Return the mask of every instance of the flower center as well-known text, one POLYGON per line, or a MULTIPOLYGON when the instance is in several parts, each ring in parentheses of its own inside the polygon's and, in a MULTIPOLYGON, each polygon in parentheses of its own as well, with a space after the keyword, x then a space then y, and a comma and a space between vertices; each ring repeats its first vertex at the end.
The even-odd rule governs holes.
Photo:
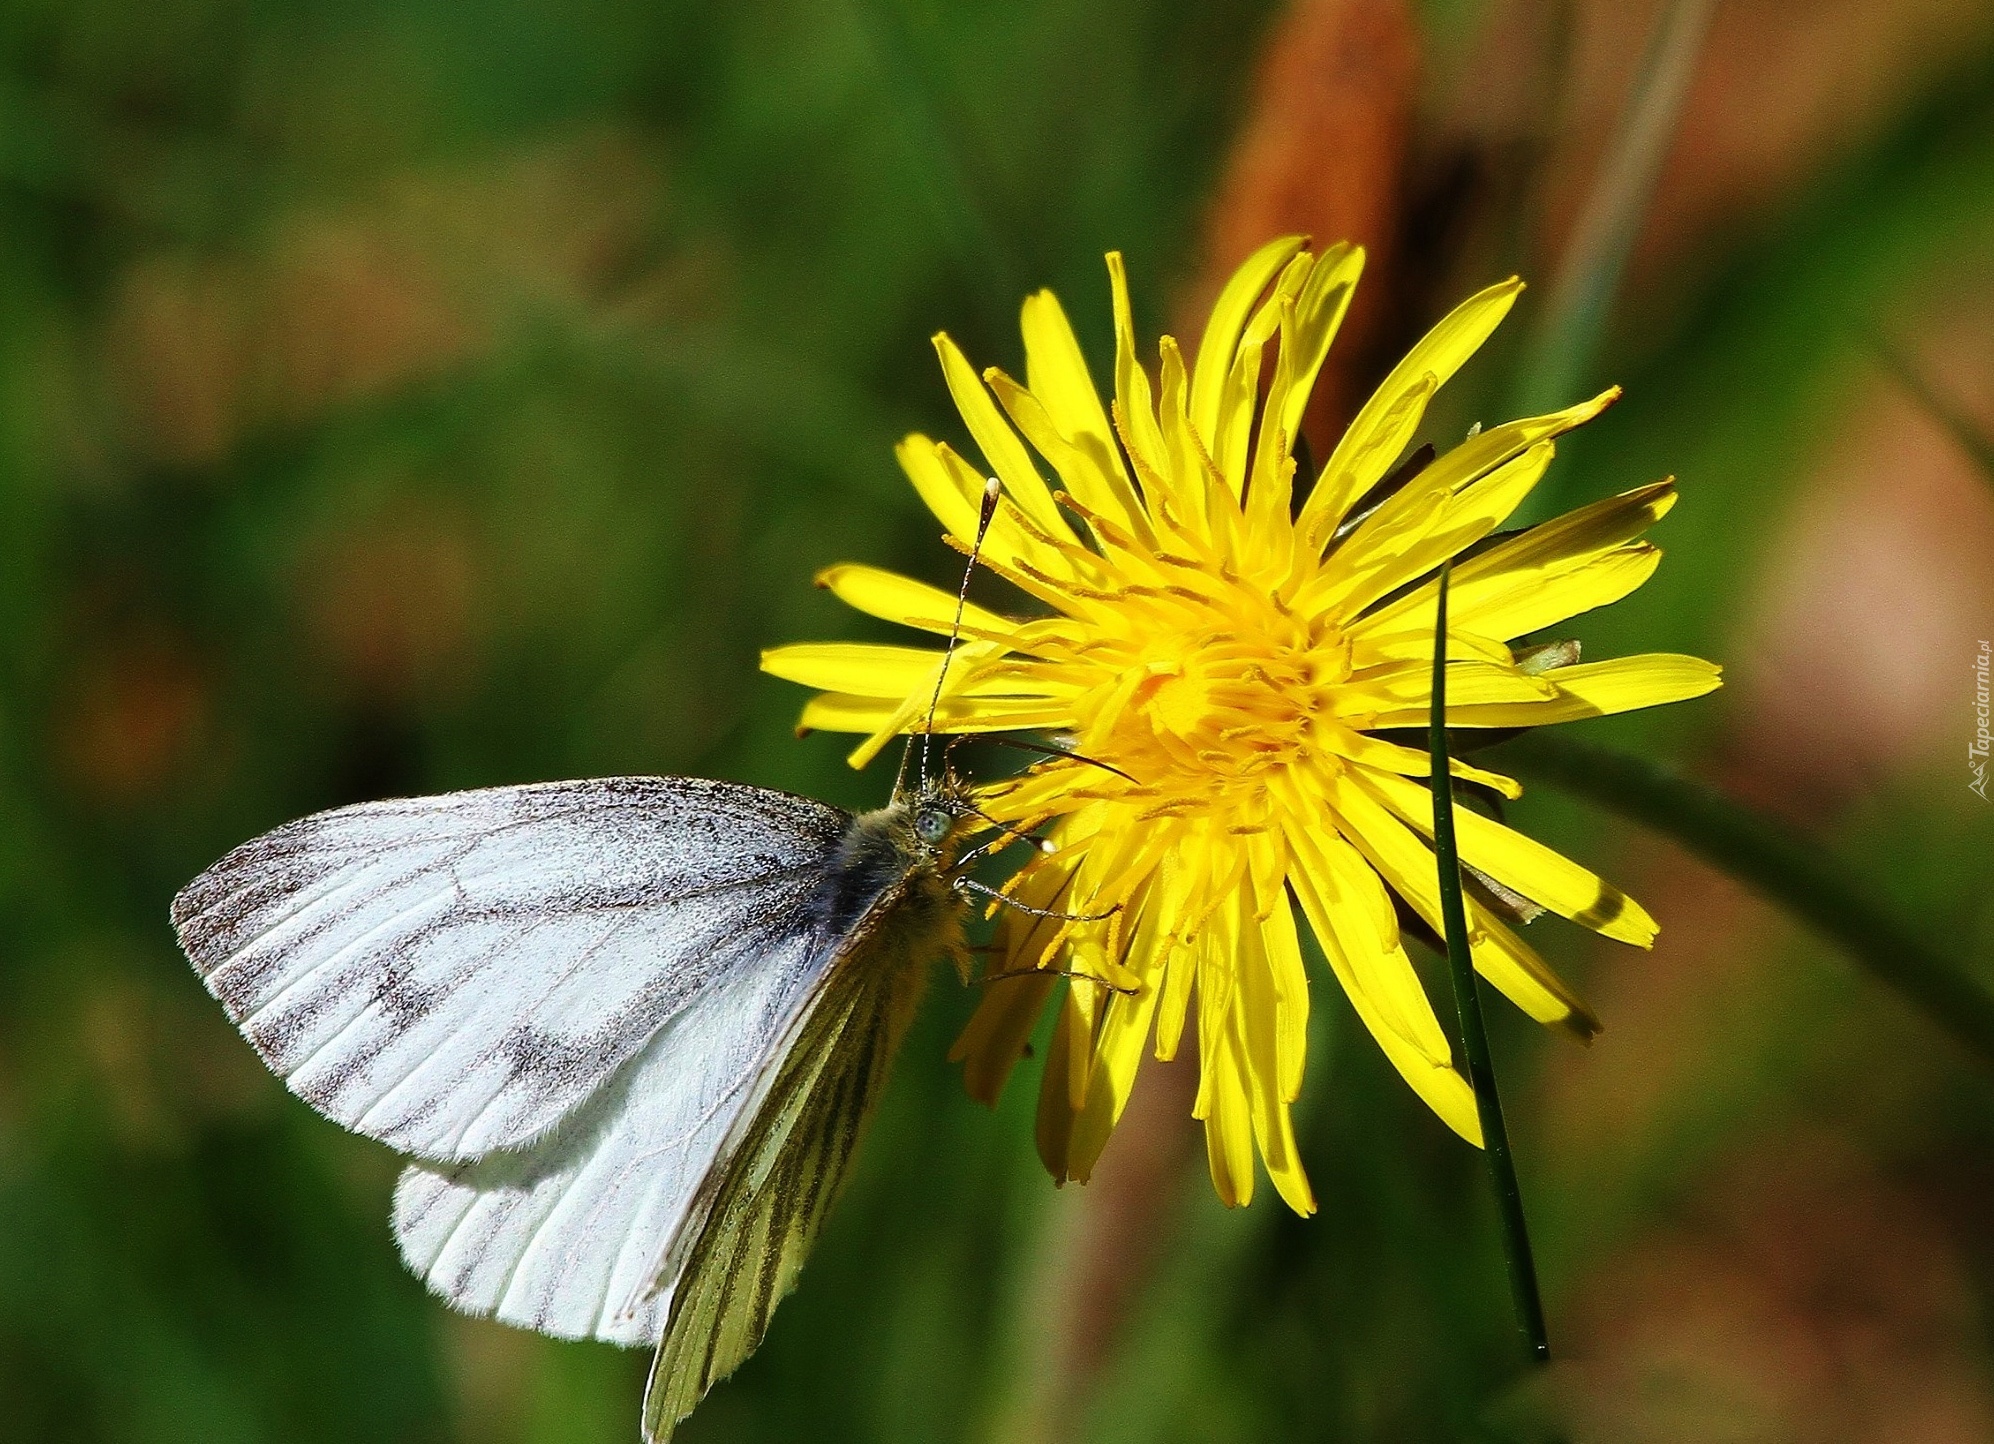
POLYGON ((1279 609, 1270 598, 1241 590, 1223 606, 1188 605, 1145 618, 1158 625, 1130 641, 1123 669, 1111 684, 1120 701, 1105 707, 1088 739, 1102 758, 1156 789, 1174 793, 1258 777, 1271 768, 1299 763, 1315 750, 1319 718, 1329 715, 1330 693, 1349 677, 1349 644, 1332 630, 1307 625, 1279 609))

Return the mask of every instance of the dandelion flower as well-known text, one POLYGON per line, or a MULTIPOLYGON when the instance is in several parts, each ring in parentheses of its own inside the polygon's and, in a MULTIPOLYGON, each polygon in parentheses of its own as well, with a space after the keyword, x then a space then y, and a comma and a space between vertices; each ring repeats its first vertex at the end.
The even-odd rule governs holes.
MULTIPOLYGON (((1098 921, 1060 920, 999 908, 1000 973, 955 1047, 973 1095, 994 1100, 1048 1002, 1058 1007, 1037 1110, 1039 1152, 1056 1179, 1086 1180, 1124 1107, 1145 1051, 1172 1058, 1196 1009, 1198 1101, 1215 1190, 1229 1206, 1251 1200, 1257 1153, 1281 1198, 1304 1215, 1315 1208, 1289 1117, 1302 1083, 1310 988, 1299 930, 1306 925, 1363 1024, 1416 1093, 1463 1138, 1480 1143, 1474 1098, 1401 941, 1397 902, 1440 928, 1427 753, 1391 735, 1427 721, 1437 567, 1453 559, 1446 718, 1451 728, 1511 730, 1693 698, 1719 685, 1715 665, 1663 653, 1576 663, 1573 650, 1518 640, 1629 594, 1653 572, 1661 553, 1639 537, 1675 500, 1664 480, 1511 535, 1496 532, 1550 465, 1557 437, 1602 412, 1617 390, 1559 412, 1488 427, 1446 452, 1408 451, 1434 394, 1493 332, 1522 288, 1514 279, 1472 295, 1418 342, 1362 408, 1314 478, 1297 478, 1294 441, 1312 386, 1358 281, 1363 251, 1287 237, 1264 246, 1231 276, 1190 359, 1166 335, 1154 376, 1140 361, 1121 257, 1108 256, 1116 339, 1113 400, 1104 406, 1059 301, 1044 290, 1024 302, 1025 380, 974 368, 946 334, 934 338, 949 389, 985 465, 918 433, 897 449, 904 470, 960 550, 974 542, 987 472, 1003 489, 980 558, 1027 599, 1013 615, 967 606, 933 726, 950 734, 1046 728, 1085 761, 1056 757, 979 791, 989 816, 1053 841, 1006 884, 1017 901, 1098 921)), ((1459 852, 1488 885, 1469 898, 1473 961, 1481 975, 1533 1018, 1588 1036, 1598 1027, 1584 1005, 1505 921, 1504 900, 1533 904, 1623 943, 1650 946, 1658 927, 1637 903, 1587 870, 1478 811, 1458 810, 1459 852)), ((783 646, 764 655, 767 671, 815 688, 802 727, 864 734, 854 766, 927 721, 942 649, 837 644, 783 646)), ((956 598, 891 573, 843 564, 819 581, 858 610, 936 635, 951 632, 956 598)), ((1456 759, 1457 777, 1513 799, 1516 782, 1456 759)))

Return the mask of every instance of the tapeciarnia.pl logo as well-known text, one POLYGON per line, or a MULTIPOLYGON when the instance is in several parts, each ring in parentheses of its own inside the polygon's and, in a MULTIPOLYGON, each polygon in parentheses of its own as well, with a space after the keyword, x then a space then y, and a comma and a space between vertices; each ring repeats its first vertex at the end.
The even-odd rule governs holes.
POLYGON ((1974 710, 1976 719, 1974 736, 1969 745, 1968 760, 1971 777, 1969 788, 1984 800, 1989 800, 1987 772, 1990 747, 1990 642, 1984 639, 1980 643, 1974 663, 1975 691, 1974 710))

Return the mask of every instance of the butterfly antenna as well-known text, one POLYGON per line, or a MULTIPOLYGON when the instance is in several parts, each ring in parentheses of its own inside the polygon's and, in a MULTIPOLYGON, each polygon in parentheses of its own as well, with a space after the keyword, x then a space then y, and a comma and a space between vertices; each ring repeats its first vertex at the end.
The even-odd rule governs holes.
POLYGON ((911 735, 906 738, 898 765, 891 795, 893 800, 897 801, 903 796, 909 762, 913 752, 914 739, 911 735))
POLYGON ((1043 855, 1050 855, 1057 851, 1057 845, 1053 841, 1019 829, 997 820, 971 803, 962 802, 958 804, 965 813, 979 818, 994 831, 994 836, 956 859, 955 867, 959 870, 987 855, 1015 842, 1026 842, 1043 855))
POLYGON ((967 593, 981 547, 996 513, 1001 494, 1000 482, 994 476, 986 481, 979 512, 978 525, 958 593, 956 608, 923 731, 921 755, 921 779, 927 783, 935 720, 943 693, 949 668, 958 643, 967 603, 967 593))

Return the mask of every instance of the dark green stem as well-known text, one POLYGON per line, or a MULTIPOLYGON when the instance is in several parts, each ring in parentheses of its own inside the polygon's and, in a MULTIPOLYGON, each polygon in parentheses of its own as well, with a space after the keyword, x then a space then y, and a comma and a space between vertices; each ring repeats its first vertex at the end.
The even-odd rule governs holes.
POLYGON ((1715 867, 1738 878, 1818 931, 1926 1012, 1931 1019, 1987 1062, 1994 1063, 1994 995, 1959 961, 1913 931, 1870 896, 1855 873, 1818 845, 1735 803, 1716 790, 1651 761, 1538 730, 1501 745, 1499 766, 1523 779, 1547 783, 1652 828, 1715 867))
POLYGON ((1465 1056, 1483 1135, 1484 1151, 1498 1205, 1506 1265, 1517 1321, 1533 1360, 1548 1361, 1549 1349, 1539 1287, 1521 1197, 1501 1107, 1469 939, 1456 843, 1445 711, 1447 608, 1451 566, 1442 569, 1438 583, 1430 729, 1431 787, 1433 799, 1433 843, 1439 871, 1439 890, 1448 964, 1456 1000, 1465 1056))

